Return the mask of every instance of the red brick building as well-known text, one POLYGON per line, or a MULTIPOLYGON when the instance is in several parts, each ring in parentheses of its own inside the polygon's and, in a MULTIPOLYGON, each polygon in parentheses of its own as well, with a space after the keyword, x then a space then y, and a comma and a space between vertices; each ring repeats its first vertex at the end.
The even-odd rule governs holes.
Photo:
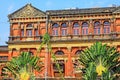
MULTIPOLYGON (((77 60, 81 51, 90 46, 97 41, 102 41, 100 42, 106 43, 110 46, 115 46, 119 51, 120 49, 120 7, 112 7, 96 8, 76 9, 56 10, 48 10, 44 12, 36 8, 30 4, 28 4, 14 12, 8 16, 10 24, 10 34, 9 39, 7 43, 8 44, 8 48, 4 51, 0 48, 0 60, 2 64, 0 66, 0 73, 4 65, 4 62, 3 57, 5 60, 9 60, 13 57, 17 57, 22 51, 28 51, 35 55, 38 53, 40 53, 39 55, 41 59, 47 67, 47 76, 50 77, 58 77, 59 73, 56 67, 55 66, 54 59, 51 58, 51 54, 46 54, 46 46, 43 47, 41 51, 39 51, 40 44, 42 40, 42 36, 43 36, 47 30, 50 36, 50 41, 53 53, 56 55, 57 60, 60 64, 62 72, 64 75, 64 77, 76 77, 81 76, 77 74, 81 71, 78 69, 82 67, 78 64, 77 60)), ((45 77, 45 73, 46 69, 45 69, 40 73, 35 72, 36 76, 41 77, 45 77)), ((7 47, 0 47, 1 48, 5 48, 7 47)))

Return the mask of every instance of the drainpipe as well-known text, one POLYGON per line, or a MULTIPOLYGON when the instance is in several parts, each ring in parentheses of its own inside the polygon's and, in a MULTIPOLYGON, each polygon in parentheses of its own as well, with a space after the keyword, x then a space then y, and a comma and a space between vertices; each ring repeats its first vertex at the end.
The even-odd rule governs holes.
MULTIPOLYGON (((48 76, 48 60, 49 52, 48 43, 46 43, 46 53, 45 58, 46 56, 45 65, 45 80, 47 80, 48 76)), ((48 33, 48 20, 49 22, 48 15, 50 13, 46 12, 46 33, 48 33)))

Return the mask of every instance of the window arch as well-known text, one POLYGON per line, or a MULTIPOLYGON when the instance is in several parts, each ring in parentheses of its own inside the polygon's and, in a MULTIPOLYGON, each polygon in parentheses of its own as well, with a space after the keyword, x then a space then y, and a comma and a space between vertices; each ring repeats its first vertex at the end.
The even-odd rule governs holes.
POLYGON ((100 34, 100 22, 98 21, 94 23, 94 34, 100 34))
POLYGON ((103 25, 104 25, 104 32, 105 34, 110 33, 110 22, 106 21, 105 21, 103 25))
POLYGON ((33 28, 32 24, 28 24, 27 27, 28 28, 33 28))
POLYGON ((53 37, 54 36, 58 36, 58 29, 59 25, 56 23, 55 22, 52 26, 53 31, 52 32, 53 37))
POLYGON ((77 22, 76 21, 73 25, 73 34, 75 35, 79 35, 79 23, 77 22))
POLYGON ((82 50, 77 50, 75 53, 75 55, 78 55, 82 52, 84 51, 82 50))
POLYGON ((52 26, 52 27, 57 28, 58 28, 59 25, 56 23, 55 22, 52 26))
POLYGON ((65 23, 63 23, 61 24, 62 28, 66 28, 67 26, 67 24, 65 23))
POLYGON ((55 55, 64 55, 64 52, 60 50, 58 51, 57 52, 56 50, 55 55))
POLYGON ((61 29, 62 33, 61 31, 62 35, 63 36, 67 35, 67 24, 66 23, 62 23, 61 25, 62 29, 61 27, 62 31, 61 29))
POLYGON ((82 33, 83 35, 87 35, 88 33, 88 26, 89 26, 87 22, 83 22, 82 25, 82 33))
POLYGON ((26 28, 27 28, 27 36, 30 37, 32 36, 32 28, 33 28, 32 24, 28 24, 26 28))

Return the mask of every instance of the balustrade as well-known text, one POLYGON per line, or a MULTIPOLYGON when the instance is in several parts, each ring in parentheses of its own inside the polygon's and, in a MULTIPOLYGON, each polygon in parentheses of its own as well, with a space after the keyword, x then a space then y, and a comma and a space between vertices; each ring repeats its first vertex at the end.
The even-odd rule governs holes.
MULTIPOLYGON (((53 41, 64 41, 69 40, 67 41, 74 40, 82 40, 80 41, 85 40, 105 40, 109 39, 107 40, 119 39, 120 37, 120 33, 110 33, 108 34, 100 34, 92 35, 94 34, 84 35, 73 35, 59 36, 50 36, 52 42, 53 41)), ((23 36, 24 37, 16 36, 17 37, 13 36, 11 37, 9 37, 9 42, 20 41, 42 41, 42 36, 29 36, 31 37, 23 36)))

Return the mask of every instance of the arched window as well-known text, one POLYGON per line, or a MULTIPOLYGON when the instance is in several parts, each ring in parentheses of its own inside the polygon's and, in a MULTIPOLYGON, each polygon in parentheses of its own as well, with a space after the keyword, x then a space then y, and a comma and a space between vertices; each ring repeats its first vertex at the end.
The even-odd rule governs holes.
MULTIPOLYGON (((56 60, 56 61, 53 65, 53 68, 55 73, 59 73, 59 70, 60 69, 63 74, 65 70, 64 71, 65 65, 64 64, 64 60, 56 60), (56 64, 57 61, 57 64, 59 64, 59 69, 58 68, 56 64)), ((64 55, 64 52, 60 50, 56 51, 55 54, 56 56, 60 56, 64 55)), ((56 75, 55 76, 56 78, 56 75)))
POLYGON ((39 36, 39 34, 38 29, 35 29, 35 36, 39 36))
POLYGON ((75 53, 75 55, 78 55, 82 52, 84 51, 82 50, 77 50, 75 53))
POLYGON ((55 52, 55 55, 64 55, 64 52, 59 50, 60 51, 55 52))
POLYGON ((28 24, 27 27, 28 28, 33 28, 32 24, 28 24))
POLYGON ((82 33, 83 35, 87 35, 88 33, 88 24, 89 23, 86 22, 82 23, 82 33))
POLYGON ((58 36, 58 29, 59 25, 56 23, 55 22, 52 26, 53 31, 52 32, 53 37, 54 36, 58 36))
POLYGON ((98 21, 94 23, 94 34, 100 34, 100 21, 99 23, 98 21))
POLYGON ((68 35, 67 34, 67 24, 66 23, 62 23, 61 27, 62 25, 62 36, 68 35))
POLYGON ((105 34, 110 33, 110 22, 106 21, 104 23, 104 32, 105 34))
POLYGON ((78 22, 75 22, 73 25, 73 35, 79 35, 79 26, 78 22))
POLYGON ((30 37, 32 36, 32 31, 33 27, 32 24, 28 24, 26 28, 27 28, 27 36, 30 37))
POLYGON ((21 35, 23 38, 24 34, 24 29, 21 29, 21 35))

